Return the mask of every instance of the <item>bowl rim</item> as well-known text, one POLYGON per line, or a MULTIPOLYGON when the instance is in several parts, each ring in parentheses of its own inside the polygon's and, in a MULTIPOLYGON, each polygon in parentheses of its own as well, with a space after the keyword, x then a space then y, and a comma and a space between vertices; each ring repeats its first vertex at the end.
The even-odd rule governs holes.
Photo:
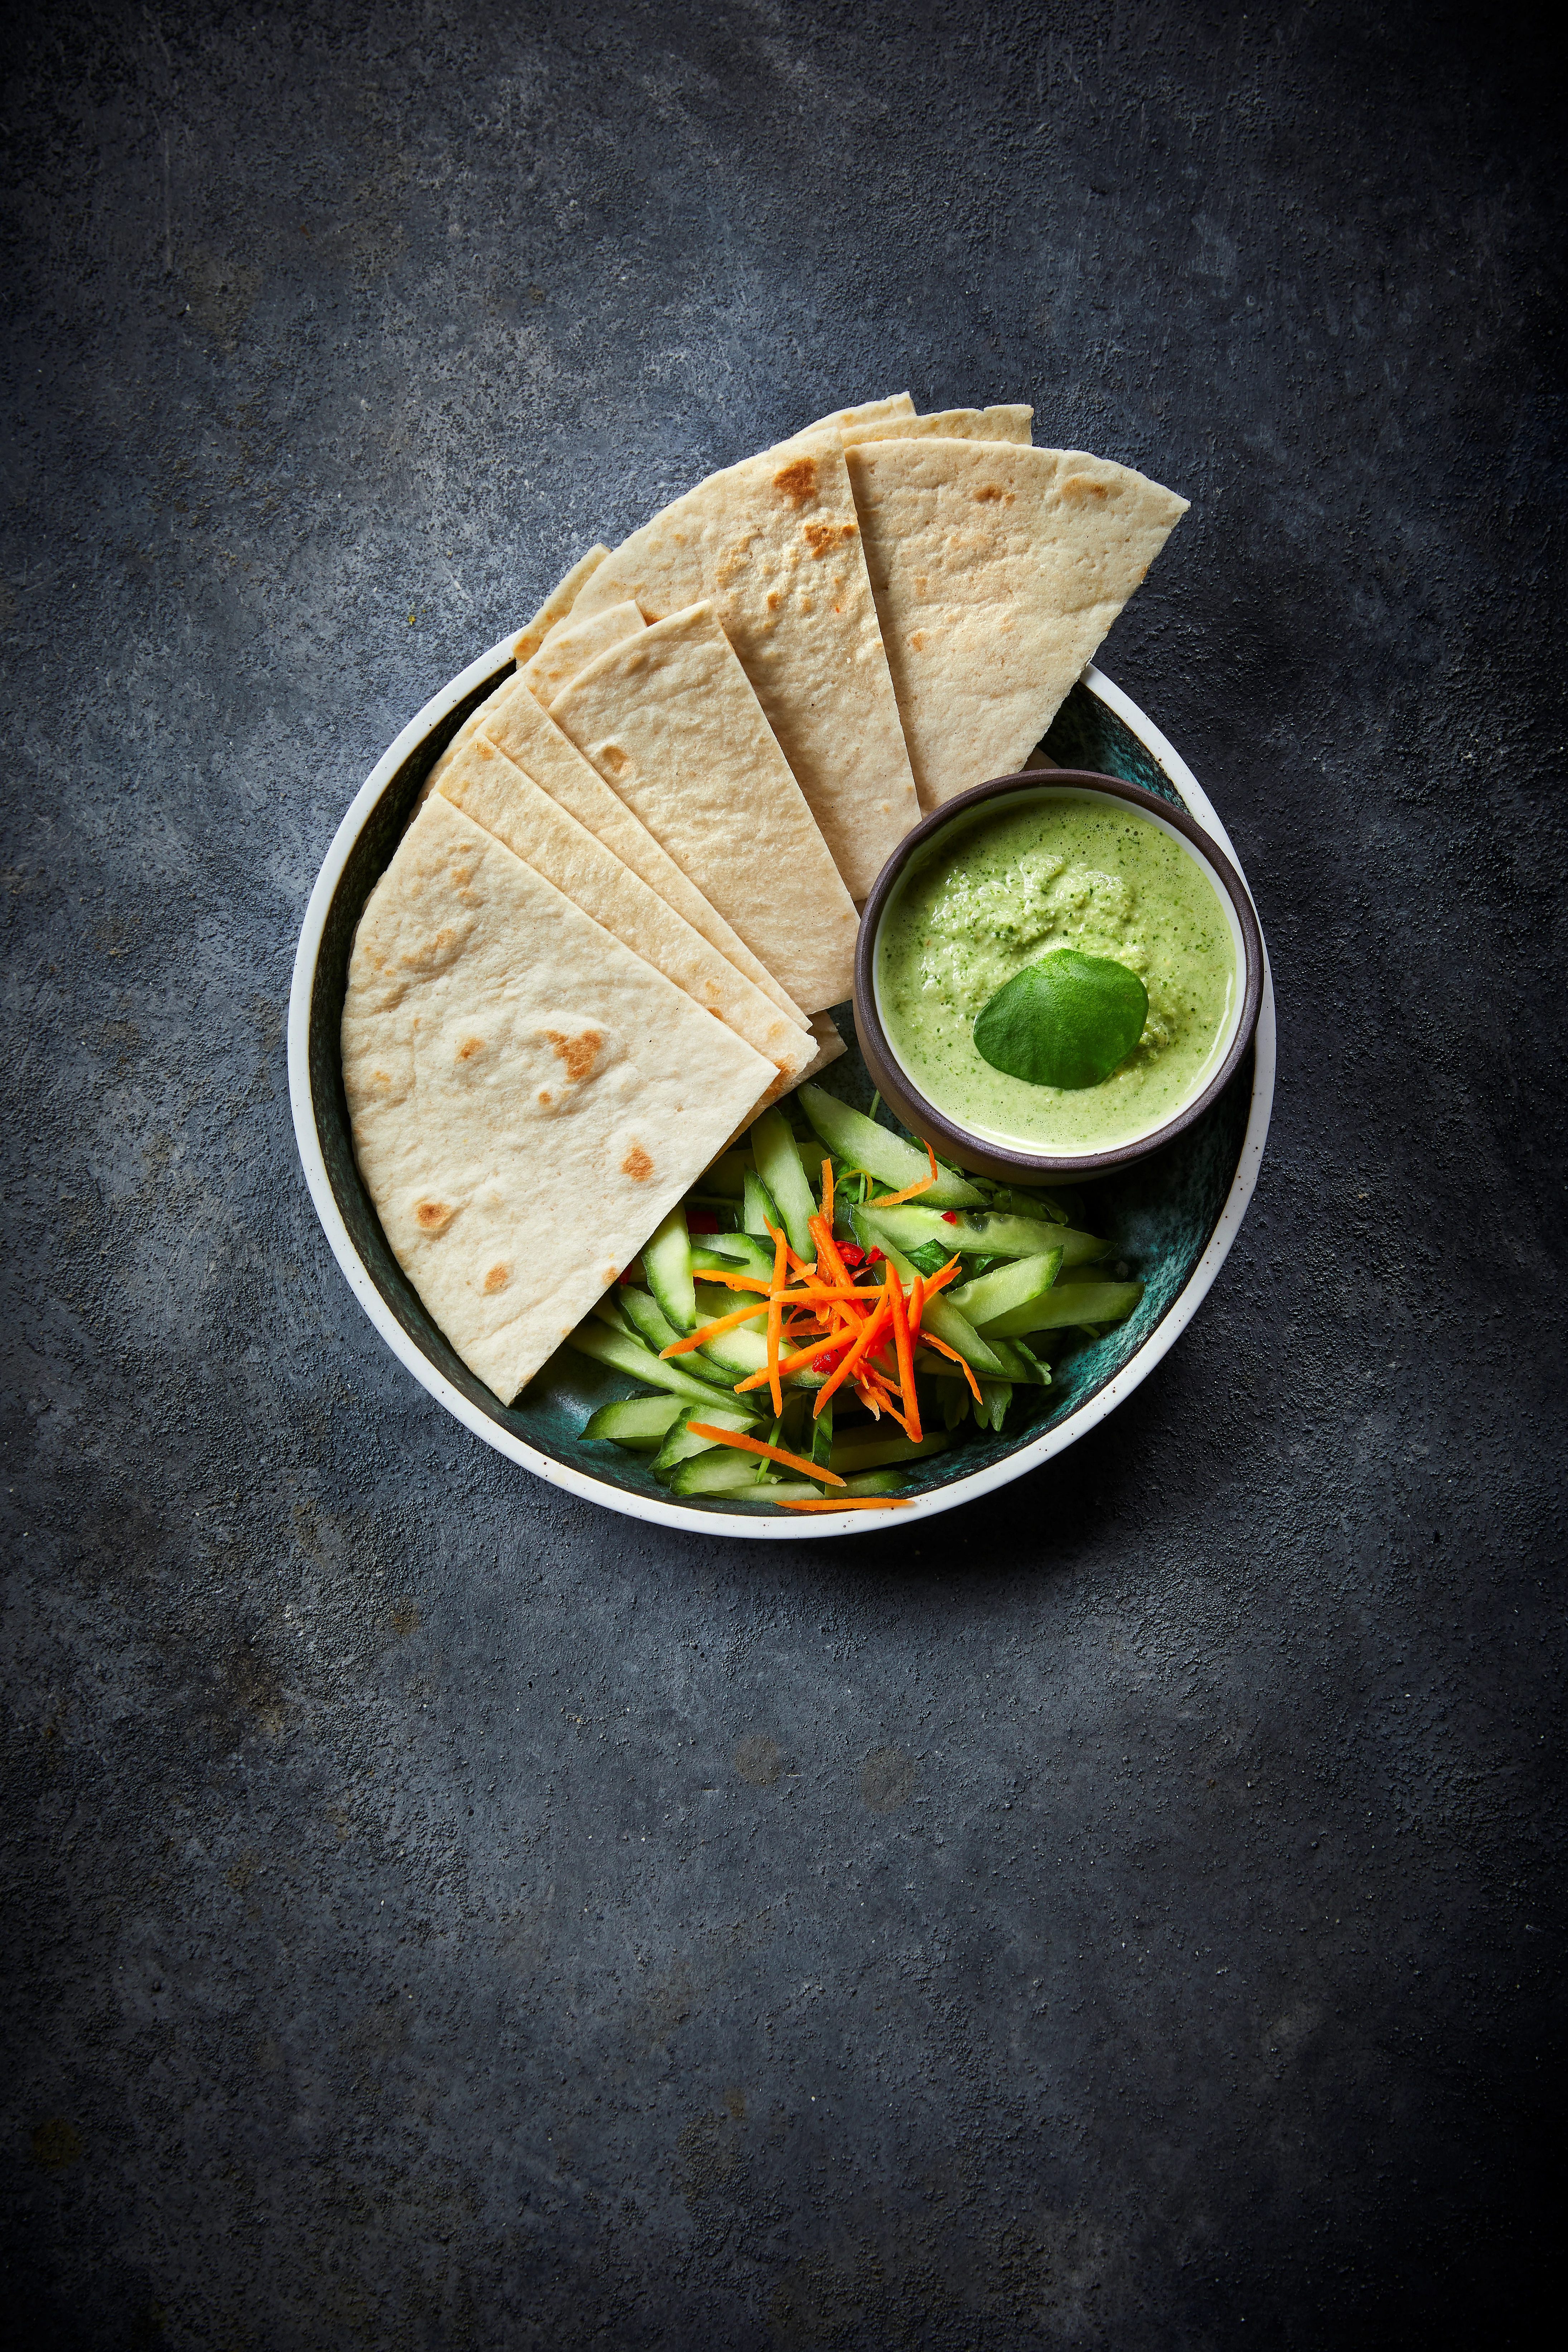
MULTIPOLYGON (((998 1461, 913 1498, 889 1520, 869 1512, 786 1514, 766 1518, 711 1509, 698 1511, 673 1500, 629 1493, 543 1453, 484 1415, 403 1331, 357 1251, 336 1201, 317 1126, 310 1068, 310 1011, 323 935, 335 893, 353 848, 387 787, 438 726, 461 704, 512 665, 510 633, 431 697, 383 753, 353 799, 326 852, 306 906, 294 960, 288 1022, 288 1065, 295 1136, 306 1183, 327 1242, 358 1302, 384 1342, 423 1388, 479 1439, 552 1486, 626 1516, 707 1538, 784 1541, 872 1535, 960 1507, 1011 1482, 1052 1458, 1094 1428, 1157 1367, 1195 1315, 1236 1239, 1257 1183, 1270 1120, 1276 1066, 1274 1001, 1266 943, 1247 1121, 1230 1191, 1199 1262, 1149 1337, 1117 1374, 1061 1423, 998 1461)), ((1141 743, 1228 858, 1251 898, 1225 829, 1185 761, 1136 704, 1090 663, 1080 679, 1141 743)))
POLYGON ((961 1163, 979 1160, 1022 1181, 1072 1182, 1132 1164, 1165 1147, 1197 1121, 1226 1087, 1251 1045, 1261 1007, 1264 961, 1261 934, 1251 899, 1233 861, 1184 808, 1136 782, 1098 772, 1049 768, 1021 771, 973 786, 929 814, 896 847, 879 874, 864 906, 856 950, 854 1007, 857 1034, 863 1052, 909 1127, 961 1163), (1231 903, 1241 936, 1244 963, 1242 1001, 1237 1025, 1222 1061, 1200 1093, 1158 1127, 1131 1140, 1094 1152, 1068 1154, 1026 1151, 960 1126, 921 1092, 890 1044, 876 1001, 875 947, 883 918, 914 854, 975 809, 1033 791, 1058 789, 1122 800, 1168 825, 1198 851, 1231 903))

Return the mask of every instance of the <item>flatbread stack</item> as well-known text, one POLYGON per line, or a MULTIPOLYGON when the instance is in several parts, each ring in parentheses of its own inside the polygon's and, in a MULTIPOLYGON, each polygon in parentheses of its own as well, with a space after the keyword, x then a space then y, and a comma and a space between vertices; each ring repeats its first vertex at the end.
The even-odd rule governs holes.
POLYGON ((920 814, 1025 761, 1185 507, 1169 491, 1110 460, 1032 446, 1032 411, 1017 404, 919 415, 907 393, 838 411, 687 492, 617 548, 590 549, 513 640, 514 671, 464 721, 433 767, 415 817, 365 908, 351 957, 342 1022, 343 1074, 358 1165, 395 1255, 459 1358, 509 1402, 642 1248, 668 1211, 758 1111, 845 1050, 829 1011, 851 996, 858 903, 920 814))

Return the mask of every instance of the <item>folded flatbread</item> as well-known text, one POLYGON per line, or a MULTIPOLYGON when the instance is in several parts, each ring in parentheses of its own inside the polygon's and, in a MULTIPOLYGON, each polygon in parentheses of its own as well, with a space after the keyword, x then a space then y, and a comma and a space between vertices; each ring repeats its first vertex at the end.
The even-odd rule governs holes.
POLYGON ((898 394, 841 409, 801 429, 801 434, 790 437, 796 438, 827 430, 860 427, 880 421, 911 417, 915 415, 915 404, 906 390, 898 394))
POLYGON ((586 665, 552 706, 551 715, 807 1014, 844 1001, 851 994, 858 918, 817 824, 710 602, 704 601, 624 639, 586 665))
POLYGON ((352 951, 342 1023, 343 1073, 357 1163, 393 1251, 426 1307, 466 1365, 509 1402, 626 1265, 767 1087, 773 1067, 438 793, 421 809, 365 907, 352 951))
POLYGON ((799 1081, 820 1042, 797 1026, 649 887, 481 733, 444 776, 440 789, 445 796, 540 874, 581 909, 744 1039, 776 1068, 770 1097, 799 1081))
POLYGON ((485 716, 483 732, 540 786, 664 899, 798 1026, 805 1026, 807 1016, 705 898, 685 873, 542 708, 520 678, 513 677, 485 716))
POLYGON ((1184 499, 1128 468, 1087 454, 941 437, 873 440, 846 450, 885 644, 922 807, 930 811, 983 780, 1015 771, 1032 750, 1187 505, 1184 499))
POLYGON ((647 623, 636 604, 629 601, 605 607, 584 618, 568 614, 551 630, 538 650, 521 669, 521 676, 545 709, 576 674, 606 647, 646 628, 647 623))
POLYGON ((837 428, 796 440, 709 478, 626 541, 588 577, 573 610, 582 616, 630 598, 652 623, 710 599, 854 898, 863 898, 891 851, 918 818, 918 803, 864 558, 845 458, 837 428))
POLYGON ((846 447, 874 438, 955 438, 1029 445, 1034 410, 1022 404, 1004 404, 982 410, 963 409, 847 423, 840 434, 846 447))

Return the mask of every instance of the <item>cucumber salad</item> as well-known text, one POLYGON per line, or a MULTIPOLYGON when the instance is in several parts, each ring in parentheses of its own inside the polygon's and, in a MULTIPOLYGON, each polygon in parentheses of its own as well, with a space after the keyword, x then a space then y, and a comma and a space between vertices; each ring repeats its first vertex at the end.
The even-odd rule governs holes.
POLYGON ((784 1108, 766 1109, 662 1222, 630 1269, 568 1339, 570 1349, 640 1384, 644 1393, 600 1406, 582 1433, 651 1457, 651 1474, 673 1494, 800 1511, 898 1508, 909 1465, 1029 1412, 1029 1391, 1050 1385, 1049 1349, 1126 1318, 1142 1297, 1142 1282, 1110 1278, 1101 1264, 1114 1245, 1077 1228, 1065 1203, 1047 1192, 1006 1188, 950 1170, 925 1148, 807 1082, 784 1108))

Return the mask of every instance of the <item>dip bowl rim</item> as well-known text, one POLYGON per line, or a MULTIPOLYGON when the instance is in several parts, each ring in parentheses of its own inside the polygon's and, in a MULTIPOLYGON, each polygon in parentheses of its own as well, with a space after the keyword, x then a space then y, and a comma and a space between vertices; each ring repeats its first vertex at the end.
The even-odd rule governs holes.
POLYGON ((988 780, 941 804, 903 838, 886 862, 865 901, 856 949, 853 1004, 857 1035, 864 1060, 886 1101, 905 1126, 967 1171, 1002 1182, 1046 1183, 1086 1181, 1150 1157, 1193 1126, 1226 1089, 1252 1045, 1263 1003, 1266 966, 1260 927, 1247 887, 1224 847, 1180 803, 1123 778, 1091 771, 1043 767, 988 780), (1146 1133, 1100 1151, 1062 1154, 1010 1148, 962 1125, 921 1091, 893 1052, 876 1002, 875 958, 881 923, 912 856, 941 833, 988 802, 1000 802, 1026 792, 1063 788, 1121 800, 1165 823, 1198 852, 1229 900, 1240 931, 1243 953, 1243 995, 1238 1021, 1222 1062, 1198 1094, 1146 1133))

